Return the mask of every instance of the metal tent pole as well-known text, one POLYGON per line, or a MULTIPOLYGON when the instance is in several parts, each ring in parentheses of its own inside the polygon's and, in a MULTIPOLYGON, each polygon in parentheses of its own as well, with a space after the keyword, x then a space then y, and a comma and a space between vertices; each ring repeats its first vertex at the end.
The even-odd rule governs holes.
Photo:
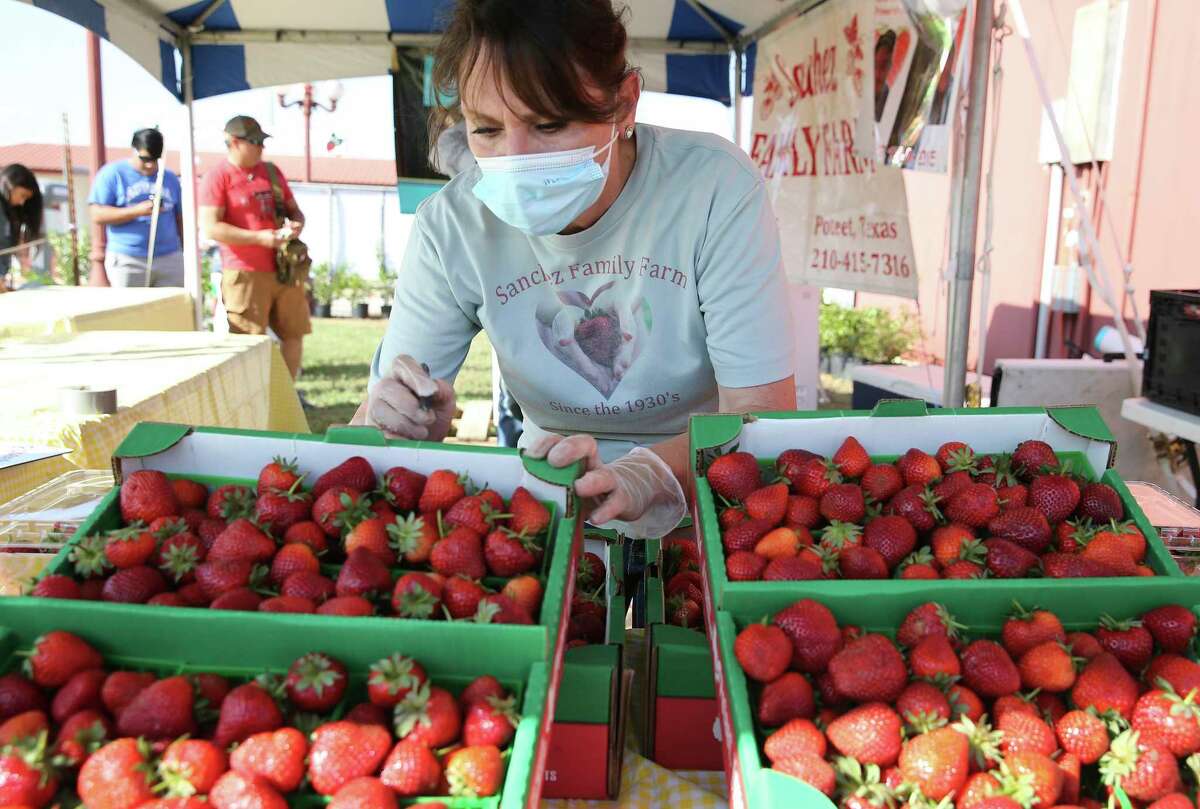
POLYGON ((953 270, 947 327, 947 343, 942 402, 943 407, 961 407, 964 401, 970 327, 971 302, 976 253, 976 238, 985 136, 985 124, 994 10, 992 0, 976 0, 970 68, 969 100, 961 186, 952 192, 958 197, 957 218, 953 224, 951 256, 953 270))
POLYGON ((731 49, 730 91, 732 115, 732 140, 735 145, 741 146, 741 134, 743 123, 743 110, 741 102, 742 98, 741 94, 745 67, 745 54, 741 46, 736 46, 731 49))
POLYGON ((193 298, 194 308, 194 329, 203 329, 203 282, 201 276, 202 271, 199 251, 194 126, 193 106, 194 98, 192 53, 190 41, 182 40, 179 44, 182 57, 182 86, 184 105, 184 136, 179 148, 180 158, 181 202, 184 233, 180 234, 183 244, 185 275, 185 288, 193 298))

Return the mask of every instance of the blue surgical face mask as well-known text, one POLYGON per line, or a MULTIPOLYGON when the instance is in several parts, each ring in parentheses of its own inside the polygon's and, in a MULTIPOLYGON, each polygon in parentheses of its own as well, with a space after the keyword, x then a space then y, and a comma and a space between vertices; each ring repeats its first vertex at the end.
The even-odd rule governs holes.
POLYGON ((477 159, 482 175, 472 192, 502 221, 531 235, 542 236, 560 232, 600 198, 607 179, 613 146, 617 138, 614 123, 613 136, 603 147, 590 146, 566 151, 481 158, 477 159), (596 162, 596 157, 605 150, 609 152, 602 165, 596 162))

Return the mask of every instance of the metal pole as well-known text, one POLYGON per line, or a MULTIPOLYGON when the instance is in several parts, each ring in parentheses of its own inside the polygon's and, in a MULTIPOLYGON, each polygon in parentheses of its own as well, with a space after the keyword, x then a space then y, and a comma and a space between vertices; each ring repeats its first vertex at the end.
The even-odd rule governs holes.
POLYGON ((976 251, 976 237, 982 170, 993 17, 993 0, 977 0, 972 41, 969 93, 961 190, 957 190, 959 197, 959 208, 952 235, 952 265, 954 269, 948 314, 946 359, 942 403, 944 407, 957 408, 964 404, 970 324, 971 301, 976 251))
MULTIPOLYGON (((90 30, 87 34, 87 48, 89 87, 90 136, 91 144, 90 170, 93 181, 105 161, 106 154, 103 112, 102 81, 99 36, 90 30)), ((106 228, 93 220, 91 223, 90 284, 108 286, 104 266, 106 250, 106 228)))
POLYGON ((75 190, 73 174, 74 170, 71 155, 71 142, 69 130, 69 119, 67 113, 63 113, 64 147, 64 177, 67 195, 68 233, 70 241, 69 247, 71 264, 70 282, 72 286, 79 286, 79 252, 75 198, 75 190))
POLYGON ((741 143, 741 135, 743 120, 743 113, 741 101, 741 91, 744 73, 744 52, 740 47, 736 47, 731 50, 730 92, 732 111, 732 140, 734 144, 740 147, 741 143))
POLYGON ((183 139, 180 145, 180 163, 181 205, 184 232, 180 234, 183 244, 186 289, 193 299, 194 328, 199 329, 203 328, 203 285, 201 277, 202 268, 199 251, 193 106, 194 100, 193 69, 191 43, 187 40, 179 42, 182 59, 182 79, 181 84, 184 106, 184 124, 183 139))
POLYGON ((312 183, 311 164, 311 119, 313 104, 313 91, 312 84, 304 84, 304 96, 302 108, 305 124, 305 183, 312 183))

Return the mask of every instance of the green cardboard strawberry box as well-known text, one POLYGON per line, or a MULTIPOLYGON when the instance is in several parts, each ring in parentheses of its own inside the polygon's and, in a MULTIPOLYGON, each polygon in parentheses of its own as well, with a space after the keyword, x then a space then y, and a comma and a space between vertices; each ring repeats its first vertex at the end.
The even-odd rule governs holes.
POLYGON ((701 531, 705 572, 714 606, 733 609, 744 595, 760 592, 793 592, 797 581, 811 594, 837 593, 847 588, 864 596, 882 591, 954 593, 996 588, 1019 595, 1060 586, 1066 577, 1082 593, 1103 594, 1164 583, 1182 575, 1121 479, 1111 467, 1117 445, 1093 407, 928 410, 922 402, 881 402, 874 410, 699 416, 691 420, 695 520, 701 531))
POLYGON ((811 597, 797 584, 793 593, 759 593, 718 614, 712 639, 731 807, 933 806, 958 807, 1100 806, 1106 802, 1141 805, 1192 799, 1200 757, 1200 714, 1193 705, 1200 690, 1200 666, 1194 658, 1195 614, 1188 601, 1194 591, 1177 581, 1165 588, 1130 589, 1101 603, 1078 596, 1071 583, 1041 592, 1038 603, 1017 604, 995 589, 943 594, 938 600, 893 589, 867 599, 847 592, 811 597))
POLYGON ((626 601, 623 584, 624 559, 621 539, 609 530, 587 529, 584 534, 584 554, 578 566, 574 599, 568 624, 561 679, 550 735, 543 793, 544 798, 595 800, 611 800, 619 794, 620 786, 627 693, 623 666, 626 601))
POLYGON ((112 604, 103 621, 63 600, 0 599, 0 732, 7 746, 0 758, 0 798, 7 805, 116 806, 165 807, 321 807, 392 807, 437 801, 456 809, 537 807, 542 777, 539 761, 551 674, 549 661, 531 662, 506 653, 499 640, 447 633, 432 622, 343 622, 333 631, 313 625, 310 615, 154 610, 112 604), (150 803, 151 798, 178 796, 171 803, 150 803))

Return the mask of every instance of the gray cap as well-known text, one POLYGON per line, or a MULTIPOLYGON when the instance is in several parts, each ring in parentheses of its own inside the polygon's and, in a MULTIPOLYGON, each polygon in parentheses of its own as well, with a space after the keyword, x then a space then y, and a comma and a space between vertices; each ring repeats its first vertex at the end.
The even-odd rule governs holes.
POLYGON ((264 132, 257 120, 249 116, 240 115, 232 118, 225 125, 224 130, 226 134, 252 142, 262 144, 270 135, 264 132))

